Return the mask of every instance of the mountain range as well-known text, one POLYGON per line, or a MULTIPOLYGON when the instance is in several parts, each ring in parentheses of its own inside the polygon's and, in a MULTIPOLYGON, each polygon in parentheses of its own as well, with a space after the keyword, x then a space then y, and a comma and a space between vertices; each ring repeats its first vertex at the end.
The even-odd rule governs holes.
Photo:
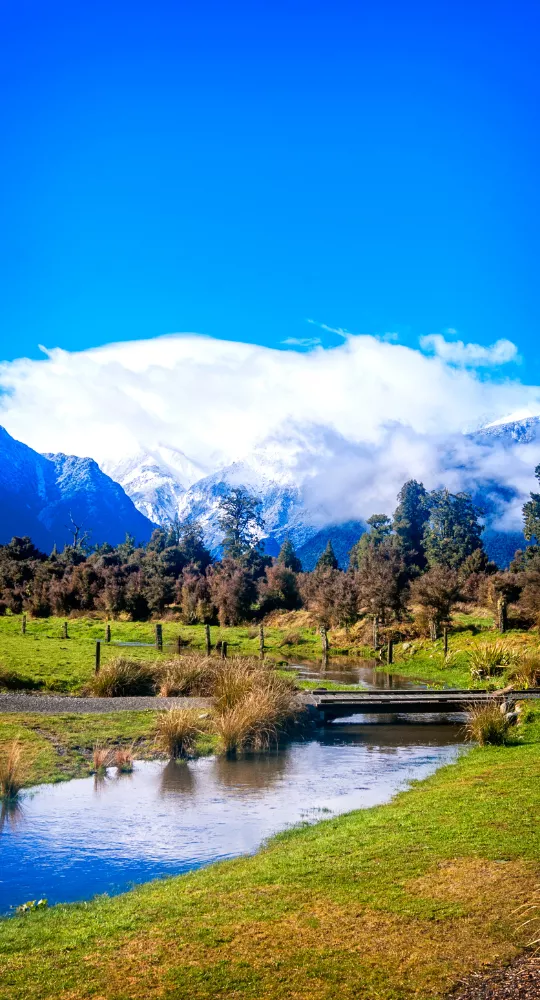
MULTIPOLYGON (((214 555, 220 555, 219 500, 232 486, 243 486, 260 498, 264 526, 261 535, 268 553, 276 555, 285 537, 291 538, 305 569, 311 569, 330 538, 341 566, 347 566, 349 550, 365 528, 361 519, 348 519, 335 524, 318 502, 297 484, 293 469, 271 448, 217 470, 208 471, 178 450, 162 447, 123 458, 120 462, 98 464, 92 459, 53 453, 40 454, 12 437, 0 427, 0 543, 16 535, 28 534, 46 552, 55 544, 60 547, 72 540, 74 524, 87 533, 91 544, 121 542, 128 531, 140 542, 147 541, 156 525, 168 525, 177 517, 182 521, 197 519, 203 525, 206 541, 214 555)), ((511 525, 501 530, 501 511, 523 501, 518 489, 501 482, 492 471, 479 482, 468 482, 464 471, 466 485, 485 512, 486 528, 484 536, 487 551, 501 565, 507 564, 516 548, 524 544, 523 535, 511 525)), ((530 417, 487 426, 467 437, 500 463, 515 450, 540 441, 540 417, 530 417)))

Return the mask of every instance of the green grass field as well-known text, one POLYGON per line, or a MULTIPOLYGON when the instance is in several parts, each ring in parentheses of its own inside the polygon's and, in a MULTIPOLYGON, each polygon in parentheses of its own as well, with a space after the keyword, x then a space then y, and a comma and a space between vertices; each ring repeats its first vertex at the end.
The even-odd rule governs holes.
POLYGON ((256 856, 216 865, 182 877, 160 880, 113 899, 101 897, 90 903, 64 905, 0 921, 0 994, 3 1000, 59 998, 63 1000, 131 1000, 161 996, 170 1000, 336 1000, 433 1000, 444 997, 456 982, 473 970, 511 960, 537 934, 540 921, 524 927, 515 909, 531 898, 540 880, 540 713, 529 709, 515 746, 477 748, 387 804, 281 834, 256 856))

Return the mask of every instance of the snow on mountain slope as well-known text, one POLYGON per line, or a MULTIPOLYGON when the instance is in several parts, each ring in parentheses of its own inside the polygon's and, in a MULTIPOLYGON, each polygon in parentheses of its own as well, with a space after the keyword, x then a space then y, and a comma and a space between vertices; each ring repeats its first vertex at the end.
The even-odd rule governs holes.
POLYGON ((165 525, 171 522, 178 512, 180 501, 187 488, 205 475, 205 470, 189 459, 182 452, 167 448, 161 447, 151 452, 140 452, 119 462, 102 462, 102 470, 121 485, 139 511, 155 523, 165 525))

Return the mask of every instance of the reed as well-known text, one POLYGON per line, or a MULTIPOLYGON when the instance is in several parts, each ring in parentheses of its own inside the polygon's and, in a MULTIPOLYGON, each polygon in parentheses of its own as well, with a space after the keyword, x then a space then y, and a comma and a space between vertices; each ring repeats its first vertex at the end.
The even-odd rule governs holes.
POLYGON ((191 709, 178 708, 169 710, 163 713, 158 720, 156 731, 156 741, 158 748, 168 754, 170 758, 187 757, 194 752, 197 740, 204 730, 204 716, 195 710, 191 709))
POLYGON ((21 743, 17 740, 13 740, 2 748, 0 755, 0 799, 4 802, 13 802, 17 798, 26 778, 28 769, 23 756, 23 749, 21 743))
POLYGON ((482 745, 504 745, 507 741, 507 737, 510 726, 509 722, 496 703, 487 705, 481 704, 474 707, 467 713, 467 719, 465 727, 467 738, 482 745))
POLYGON ((156 677, 156 668, 152 663, 128 659, 123 657, 117 657, 103 666, 99 673, 95 675, 90 684, 91 693, 99 697, 111 697, 151 695, 155 694, 156 677))

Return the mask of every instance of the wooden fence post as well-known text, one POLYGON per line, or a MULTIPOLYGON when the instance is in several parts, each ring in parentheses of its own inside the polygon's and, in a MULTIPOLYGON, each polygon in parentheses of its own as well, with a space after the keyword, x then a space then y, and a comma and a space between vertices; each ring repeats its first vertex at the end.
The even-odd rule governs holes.
POLYGON ((373 649, 376 650, 378 649, 378 617, 376 614, 373 619, 373 649))
POLYGON ((393 639, 390 638, 388 641, 387 660, 388 665, 394 664, 393 663, 393 639))
POLYGON ((498 627, 499 632, 504 633, 507 628, 507 602, 505 597, 501 596, 498 601, 497 607, 498 627))
POLYGON ((221 658, 223 659, 227 658, 227 641, 222 641, 221 646, 221 658))
POLYGON ((182 639, 180 635, 177 638, 177 654, 179 654, 181 653, 182 645, 182 639))
POLYGON ((109 643, 111 642, 111 629, 110 624, 107 624, 106 629, 106 642, 109 643))
POLYGON ((26 635, 27 621, 27 616, 25 612, 22 617, 22 624, 21 628, 23 636, 25 633, 26 635))
POLYGON ((160 624, 156 624, 155 629, 155 644, 158 651, 162 652, 163 648, 163 644, 162 625, 160 624))
POLYGON ((448 655, 448 628, 449 627, 445 626, 443 631, 444 649, 444 657, 446 658, 448 655))
POLYGON ((95 674, 98 674, 100 670, 101 645, 101 642, 97 639, 95 649, 95 674))
POLYGON ((210 630, 210 626, 207 622, 205 625, 205 635, 206 655, 210 657, 211 651, 211 641, 210 630))
POLYGON ((63 637, 64 639, 68 639, 68 625, 67 621, 64 621, 63 626, 63 637))
POLYGON ((437 639, 437 627, 436 623, 434 619, 430 619, 429 625, 430 633, 430 638, 434 643, 437 639))
POLYGON ((261 623, 259 627, 259 658, 262 659, 264 658, 264 629, 261 623))

